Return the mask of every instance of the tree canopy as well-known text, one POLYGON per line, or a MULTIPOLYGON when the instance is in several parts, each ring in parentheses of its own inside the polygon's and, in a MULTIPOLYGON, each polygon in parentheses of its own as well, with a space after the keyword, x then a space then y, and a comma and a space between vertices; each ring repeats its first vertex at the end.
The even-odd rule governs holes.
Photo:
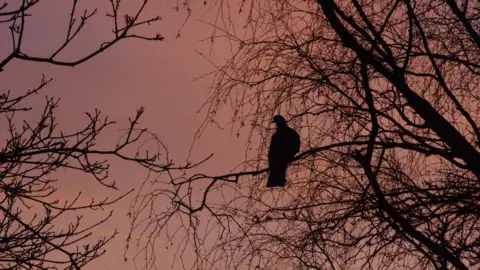
POLYGON ((172 204, 160 209, 138 204, 135 214, 150 213, 147 234, 154 243, 155 236, 166 231, 173 217, 181 218, 184 226, 179 229, 186 236, 178 247, 180 254, 188 245, 196 254, 195 268, 207 269, 467 269, 480 264, 479 247, 480 142, 479 117, 480 87, 480 7, 478 1, 434 0, 400 0, 298 1, 273 0, 269 1, 242 1, 239 9, 245 21, 227 19, 233 8, 221 0, 218 4, 220 18, 214 25, 214 40, 226 39, 232 45, 233 55, 223 63, 216 63, 211 98, 206 102, 207 126, 219 118, 218 112, 226 107, 231 109, 232 128, 248 131, 256 153, 231 172, 186 174, 156 186, 142 198, 170 197, 172 204), (290 185, 279 191, 269 191, 264 188, 267 169, 266 154, 271 131, 268 127, 271 117, 278 112, 289 118, 302 137, 302 148, 289 172, 290 185))

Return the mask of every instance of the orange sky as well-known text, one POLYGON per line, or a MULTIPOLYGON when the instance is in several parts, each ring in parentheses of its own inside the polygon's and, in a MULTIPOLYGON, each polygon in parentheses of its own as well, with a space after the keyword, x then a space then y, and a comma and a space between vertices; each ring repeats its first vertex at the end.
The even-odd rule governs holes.
MULTIPOLYGON (((122 41, 90 61, 73 68, 15 60, 11 61, 0 74, 2 92, 8 90, 19 94, 36 86, 43 74, 55 80, 38 95, 30 99, 31 105, 43 107, 45 95, 62 98, 57 114, 61 129, 73 131, 85 120, 84 112, 99 108, 111 118, 117 120, 123 129, 127 123, 127 117, 133 116, 137 108, 144 106, 146 111, 140 123, 154 132, 166 143, 173 157, 181 161, 186 156, 196 130, 203 120, 204 115, 195 113, 208 96, 208 91, 204 88, 210 83, 209 79, 197 81, 193 79, 211 71, 211 65, 194 51, 198 50, 208 54, 210 43, 200 41, 210 34, 211 28, 194 20, 198 18, 211 21, 214 12, 202 15, 209 8, 203 6, 203 1, 193 2, 193 16, 184 28, 180 39, 174 38, 185 17, 186 13, 175 13, 172 9, 176 1, 152 0, 146 13, 162 15, 163 20, 145 29, 151 33, 160 32, 166 39, 162 42, 153 42, 138 40, 128 40, 122 41)), ((24 53, 45 57, 56 48, 63 37, 68 23, 71 0, 42 1, 32 12, 33 16, 28 19, 24 44, 24 53)), ((229 136, 229 129, 223 132, 212 128, 199 142, 195 152, 198 157, 214 152, 216 156, 203 168, 225 172, 239 161, 244 155, 243 141, 229 136)), ((121 233, 108 247, 108 253, 85 269, 135 269, 131 260, 127 263, 123 262, 125 237, 128 232, 128 205, 134 197, 130 196, 115 205, 115 213, 111 220, 95 232, 99 236, 109 234, 116 227, 121 233)), ((84 55, 98 46, 99 42, 111 38, 111 23, 104 18, 108 0, 98 0, 87 3, 98 2, 99 12, 87 25, 79 37, 60 58, 64 59, 84 55)), ((136 166, 127 165, 112 160, 111 178, 115 180, 123 192, 137 186, 145 179, 146 171, 136 166)), ((101 198, 107 191, 90 178, 72 174, 62 180, 60 197, 65 198, 73 196, 79 190, 88 190, 89 194, 101 198)), ((6 25, 0 25, 0 57, 4 58, 12 49, 6 25)), ((167 253, 159 245, 157 269, 170 269, 173 252, 167 253)), ((216 44, 210 57, 219 63, 226 56, 229 49, 227 45, 216 44)), ((108 212, 91 212, 86 218, 86 222, 97 220, 108 212)), ((125 5, 142 1, 124 0, 125 5)), ((31 114, 24 116, 31 120, 36 118, 31 114)), ((181 264, 177 264, 173 269, 181 269, 181 264)))

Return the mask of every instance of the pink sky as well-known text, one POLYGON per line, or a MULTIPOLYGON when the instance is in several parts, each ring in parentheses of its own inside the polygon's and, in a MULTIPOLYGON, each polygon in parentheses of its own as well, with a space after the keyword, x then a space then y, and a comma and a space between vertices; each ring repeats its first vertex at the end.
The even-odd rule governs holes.
MULTIPOLYGON (((198 18, 211 21, 214 11, 202 15, 209 8, 203 6, 203 1, 192 2, 193 16, 182 31, 181 39, 174 38, 185 17, 185 12, 175 13, 172 8, 176 1, 151 1, 146 14, 159 14, 164 19, 145 29, 151 33, 160 32, 166 39, 161 42, 134 40, 121 41, 110 49, 89 61, 73 68, 15 60, 10 62, 0 74, 2 92, 8 90, 19 94, 37 85, 43 73, 55 80, 38 95, 29 100, 35 106, 44 106, 45 95, 62 98, 57 114, 61 129, 73 131, 85 122, 84 112, 99 108, 112 119, 118 120, 121 127, 125 127, 128 117, 133 116, 137 108, 144 106, 146 111, 140 124, 156 133, 167 145, 173 157, 180 161, 186 156, 196 130, 203 120, 204 114, 195 113, 208 96, 208 91, 204 88, 210 84, 210 79, 193 81, 198 77, 212 70, 212 66, 194 51, 198 50, 207 54, 210 50, 210 42, 200 42, 210 34, 211 28, 194 20, 198 18)), ((65 34, 71 1, 42 1, 34 10, 27 24, 24 46, 24 53, 39 56, 46 56, 56 48, 65 34)), ((212 128, 199 142, 195 151, 197 158, 214 152, 217 156, 205 166, 206 170, 214 169, 218 172, 225 172, 239 161, 244 155, 243 141, 229 136, 229 129, 223 132, 212 128)), ((126 214, 133 195, 115 205, 115 213, 109 222, 96 231, 98 236, 107 235, 116 227, 121 233, 108 247, 105 255, 85 269, 134 269, 131 257, 128 263, 123 262, 124 245, 129 223, 126 214)), ((111 24, 104 16, 108 0, 86 2, 98 2, 99 12, 89 23, 78 38, 59 59, 66 59, 83 55, 96 48, 100 42, 111 38, 111 24)), ((136 166, 127 165, 112 160, 111 178, 115 180, 123 192, 137 186, 145 179, 146 171, 136 166)), ((81 189, 100 199, 107 191, 90 178, 72 174, 62 180, 60 197, 65 198, 73 196, 81 189)), ((0 25, 0 57, 4 58, 11 50, 8 30, 5 25, 0 25)), ((170 269, 173 253, 158 247, 158 269, 170 269)), ((223 44, 216 44, 210 58, 221 63, 230 48, 223 44)), ((97 220, 105 215, 106 211, 90 213, 86 220, 97 220)), ((142 1, 124 0, 125 5, 142 1)), ((173 269, 181 269, 181 264, 177 264, 173 269)), ((35 120, 31 114, 24 117, 35 120)), ((3 129, 5 123, 0 121, 3 129)))

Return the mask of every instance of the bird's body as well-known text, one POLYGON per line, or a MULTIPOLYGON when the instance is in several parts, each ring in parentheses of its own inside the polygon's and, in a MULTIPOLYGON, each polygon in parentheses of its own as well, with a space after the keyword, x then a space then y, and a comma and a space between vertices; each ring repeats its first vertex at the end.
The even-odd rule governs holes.
POLYGON ((274 117, 274 121, 277 125, 277 131, 272 135, 268 157, 270 170, 267 183, 267 187, 281 187, 286 185, 286 173, 288 164, 292 161, 296 153, 298 153, 300 149, 300 137, 296 131, 288 126, 285 120, 282 116, 278 115, 274 117))

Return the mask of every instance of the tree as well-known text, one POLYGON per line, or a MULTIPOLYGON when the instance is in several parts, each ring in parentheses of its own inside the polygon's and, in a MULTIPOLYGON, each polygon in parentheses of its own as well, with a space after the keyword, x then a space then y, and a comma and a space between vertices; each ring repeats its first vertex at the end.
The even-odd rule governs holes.
MULTIPOLYGON (((150 217, 150 232, 161 233, 172 221, 162 217, 178 215, 185 221, 185 237, 198 255, 194 266, 203 269, 350 269, 466 269, 480 264, 478 221, 480 217, 478 204, 480 173, 479 86, 480 76, 480 7, 477 1, 434 0, 314 1, 272 1, 242 1, 240 11, 246 10, 244 32, 234 31, 231 25, 222 28, 215 24, 216 38, 225 38, 238 47, 228 61, 216 69, 211 98, 207 102, 208 121, 218 119, 217 111, 231 103, 233 128, 249 131, 252 144, 258 145, 258 152, 229 174, 188 174, 145 196, 170 196, 173 205, 150 217), (289 173, 289 185, 280 191, 266 191, 263 187, 267 170, 266 153, 270 132, 265 126, 275 113, 285 114, 301 133, 302 149, 289 173)), ((139 216, 146 207, 138 207, 135 211, 139 216)))
MULTIPOLYGON (((2 136, 3 143, 0 153, 0 265, 5 269, 80 269, 103 254, 105 246, 117 233, 93 240, 91 235, 95 228, 110 217, 111 212, 103 219, 93 224, 85 224, 78 212, 87 213, 115 203, 131 192, 127 192, 112 199, 92 199, 91 203, 82 203, 84 196, 79 192, 77 197, 67 201, 60 200, 56 184, 59 171, 78 171, 86 177, 92 177, 106 189, 117 190, 116 184, 108 179, 109 160, 116 158, 138 164, 153 173, 161 173, 178 169, 170 158, 166 149, 157 136, 146 129, 139 127, 139 120, 144 111, 141 107, 130 121, 124 132, 112 146, 103 145, 99 140, 105 132, 116 124, 98 110, 86 114, 86 125, 71 133, 64 132, 57 122, 55 112, 60 100, 47 96, 44 108, 31 108, 26 105, 33 96, 40 93, 52 80, 44 76, 37 87, 18 95, 4 90, 0 95, 0 113, 4 118, 2 136), (35 122, 25 121, 24 117, 29 112, 37 118, 35 122), (145 142, 149 142, 149 149, 145 150, 145 142), (65 227, 65 220, 69 221, 65 227)), ((66 26, 66 35, 63 43, 48 57, 31 55, 24 51, 25 30, 29 21, 30 12, 36 7, 47 2, 39 0, 22 0, 12 6, 6 2, 0 6, 0 25, 10 29, 12 50, 0 63, 0 71, 5 69, 12 60, 42 62, 63 66, 75 66, 93 58, 120 41, 129 38, 160 41, 164 38, 159 34, 152 36, 146 36, 135 33, 136 27, 158 21, 160 17, 144 18, 143 12, 148 5, 148 0, 142 1, 135 13, 124 15, 123 21, 120 14, 126 13, 119 7, 124 3, 120 0, 110 0, 111 11, 105 15, 111 18, 113 23, 113 37, 91 53, 70 61, 62 60, 62 53, 80 33, 89 20, 97 13, 97 9, 78 11, 79 1, 75 0, 71 1, 70 16, 66 26)))

